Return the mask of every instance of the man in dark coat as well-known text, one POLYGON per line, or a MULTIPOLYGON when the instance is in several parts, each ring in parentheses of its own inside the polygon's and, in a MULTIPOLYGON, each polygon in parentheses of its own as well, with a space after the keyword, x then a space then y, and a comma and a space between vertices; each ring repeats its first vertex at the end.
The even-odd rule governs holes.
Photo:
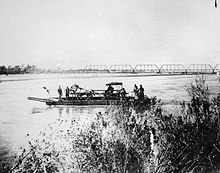
POLYGON ((60 85, 58 89, 59 99, 61 99, 62 95, 62 90, 60 85))
POLYGON ((144 99, 144 89, 141 84, 140 87, 138 91, 139 99, 142 100, 144 99))

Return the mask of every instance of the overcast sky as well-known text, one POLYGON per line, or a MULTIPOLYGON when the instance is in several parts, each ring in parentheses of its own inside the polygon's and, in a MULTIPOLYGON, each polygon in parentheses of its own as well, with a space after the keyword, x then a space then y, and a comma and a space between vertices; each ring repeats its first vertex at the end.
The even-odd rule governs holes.
POLYGON ((184 64, 197 63, 203 63, 216 64, 220 63, 220 1, 218 9, 214 7, 214 0, 0 0, 0 65, 19 64, 34 64, 41 67, 55 67, 60 66, 64 68, 81 68, 88 64, 104 64, 108 65, 115 64, 145 64, 154 63, 159 65, 165 63, 180 63, 184 64))

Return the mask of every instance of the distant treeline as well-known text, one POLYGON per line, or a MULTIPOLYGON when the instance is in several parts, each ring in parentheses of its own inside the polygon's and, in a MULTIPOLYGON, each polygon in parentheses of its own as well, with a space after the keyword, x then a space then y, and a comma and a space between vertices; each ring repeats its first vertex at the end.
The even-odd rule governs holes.
POLYGON ((20 74, 33 73, 37 70, 36 66, 32 65, 28 65, 30 64, 26 65, 14 65, 16 66, 9 65, 8 67, 4 65, 0 66, 0 74, 20 74))
POLYGON ((36 73, 34 74, 43 73, 75 73, 83 71, 81 70, 63 70, 59 68, 55 69, 46 69, 38 68, 34 65, 30 65, 28 64, 26 65, 17 65, 13 66, 11 65, 7 66, 3 65, 0 66, 0 75, 17 74, 32 74, 36 73))

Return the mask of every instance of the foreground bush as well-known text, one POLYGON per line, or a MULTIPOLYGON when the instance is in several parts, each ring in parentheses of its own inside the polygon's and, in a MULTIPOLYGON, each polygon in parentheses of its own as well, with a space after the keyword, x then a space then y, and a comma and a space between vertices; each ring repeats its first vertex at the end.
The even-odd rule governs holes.
POLYGON ((179 105, 177 110, 171 112, 164 110, 162 104, 154 98, 149 101, 154 104, 147 106, 141 101, 133 105, 128 105, 127 103, 117 106, 110 106, 105 113, 98 113, 90 123, 83 127, 73 118, 70 120, 58 120, 57 127, 53 126, 49 126, 47 132, 41 132, 41 138, 29 141, 29 149, 23 151, 19 158, 19 163, 12 169, 15 172, 87 172, 107 173, 109 172, 128 172, 135 173, 150 172, 154 173, 171 172, 208 172, 213 171, 218 168, 220 162, 219 117, 219 103, 217 98, 210 99, 208 89, 203 78, 198 78, 195 82, 187 85, 186 89, 192 98, 190 102, 179 105))
POLYGON ((156 172, 208 172, 215 171, 220 165, 220 142, 219 138, 220 132, 220 122, 219 115, 220 109, 216 97, 210 100, 208 88, 203 78, 197 78, 195 83, 188 84, 186 88, 188 92, 192 99, 187 105, 182 104, 182 109, 180 113, 176 115, 170 115, 169 118, 164 118, 168 116, 166 115, 161 117, 159 122, 154 118, 154 122, 161 125, 156 127, 156 131, 158 132, 159 142, 157 145, 159 152, 156 158, 157 159, 157 163, 154 170, 156 172))

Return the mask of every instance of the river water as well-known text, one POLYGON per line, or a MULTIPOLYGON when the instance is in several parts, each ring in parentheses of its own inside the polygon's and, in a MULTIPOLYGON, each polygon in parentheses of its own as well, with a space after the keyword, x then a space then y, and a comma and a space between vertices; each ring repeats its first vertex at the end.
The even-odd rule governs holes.
MULTIPOLYGON (((22 146, 26 145, 27 141, 27 138, 37 138, 39 131, 43 129, 47 124, 52 123, 58 118, 62 116, 75 116, 84 122, 88 121, 97 111, 104 111, 105 107, 95 106, 90 107, 88 106, 73 107, 75 106, 48 106, 43 103, 27 100, 27 96, 32 96, 45 98, 52 96, 57 96, 57 89, 60 84, 62 88, 76 84, 83 88, 90 89, 106 89, 105 84, 109 82, 123 82, 123 86, 129 94, 133 89, 134 84, 138 85, 142 84, 145 90, 145 94, 149 96, 156 96, 164 100, 188 100, 189 98, 185 88, 186 84, 194 81, 196 76, 192 75, 166 76, 152 76, 122 75, 114 74, 116 75, 100 74, 48 74, 46 75, 40 74, 34 75, 26 74, 24 75, 18 75, 0 76, 0 123, 0 161, 10 156, 10 154, 15 152, 22 146), (48 94, 43 87, 49 88, 50 93, 48 94)), ((205 77, 209 86, 215 95, 219 90, 219 82, 216 75, 206 75, 205 77)))

